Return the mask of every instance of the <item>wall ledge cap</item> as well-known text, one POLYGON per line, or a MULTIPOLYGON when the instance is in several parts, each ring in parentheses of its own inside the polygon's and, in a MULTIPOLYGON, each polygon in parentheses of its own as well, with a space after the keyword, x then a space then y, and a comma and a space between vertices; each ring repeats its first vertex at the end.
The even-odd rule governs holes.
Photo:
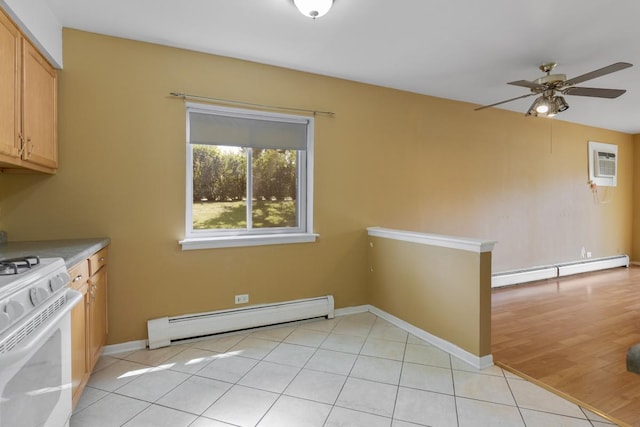
POLYGON ((384 228, 380 227, 368 227, 367 229, 369 236, 379 237, 405 241, 434 246, 444 247, 478 253, 491 252, 494 248, 496 241, 488 241, 471 238, 417 232, 384 228))

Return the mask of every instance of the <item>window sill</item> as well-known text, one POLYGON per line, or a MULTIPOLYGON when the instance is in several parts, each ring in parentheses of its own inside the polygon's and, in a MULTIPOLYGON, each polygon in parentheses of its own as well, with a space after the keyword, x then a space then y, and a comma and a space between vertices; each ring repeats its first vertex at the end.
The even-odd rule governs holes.
POLYGON ((307 233, 293 233, 291 234, 255 235, 241 236, 208 237, 200 238, 191 238, 178 241, 182 246, 182 250, 192 250, 218 248, 255 246, 315 242, 319 234, 307 233))

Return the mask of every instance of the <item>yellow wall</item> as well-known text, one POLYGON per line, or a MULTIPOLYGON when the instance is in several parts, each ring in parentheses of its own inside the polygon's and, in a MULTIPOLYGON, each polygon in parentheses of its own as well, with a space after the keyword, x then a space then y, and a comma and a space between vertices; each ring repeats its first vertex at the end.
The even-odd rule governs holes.
POLYGON ((369 237, 369 276, 368 297, 370 304, 466 351, 479 357, 491 355, 491 252, 478 253, 469 251, 378 237, 369 237))
MULTIPOLYGON (((634 169, 633 182, 634 180, 633 191, 633 239, 631 259, 634 261, 640 261, 640 171, 636 166, 634 169)), ((640 165, 640 134, 633 135, 634 147, 634 165, 640 165)))
POLYGON ((583 245, 596 257, 631 252, 633 136, 554 120, 526 118, 520 114, 496 109, 473 112, 472 105, 226 58, 70 30, 64 30, 64 70, 59 73, 59 114, 60 170, 56 176, 0 176, 0 225, 15 240, 108 236, 112 238, 110 257, 110 344, 145 338, 147 318, 232 307, 234 294, 249 293, 251 304, 333 294, 338 308, 366 303, 366 226, 375 226, 499 240, 492 258, 495 271, 577 259, 583 245), (335 118, 316 117, 314 224, 320 237, 317 243, 182 252, 177 241, 184 237, 185 115, 183 101, 167 96, 174 91, 259 103, 335 111, 335 118), (587 186, 587 140, 618 144, 620 180, 611 204, 597 205, 587 186))

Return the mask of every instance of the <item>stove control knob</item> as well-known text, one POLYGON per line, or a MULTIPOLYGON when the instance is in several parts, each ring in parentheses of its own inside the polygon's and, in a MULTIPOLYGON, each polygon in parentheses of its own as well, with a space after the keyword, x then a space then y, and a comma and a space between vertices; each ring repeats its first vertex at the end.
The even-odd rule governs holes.
POLYGON ((35 287, 30 289, 30 295, 31 301, 34 306, 37 306, 43 302, 48 298, 50 294, 48 290, 46 288, 42 287, 35 287))
POLYGON ((23 306, 19 301, 15 301, 13 300, 8 302, 5 308, 5 312, 8 316, 10 320, 11 321, 15 320, 22 316, 22 315, 25 311, 23 306))
POLYGON ((6 312, 0 312, 0 332, 2 331, 10 325, 11 321, 10 317, 9 316, 6 312))
POLYGON ((56 275, 50 279, 50 288, 52 292, 55 292, 59 290, 68 284, 70 280, 70 276, 67 272, 63 272, 61 273, 56 275))

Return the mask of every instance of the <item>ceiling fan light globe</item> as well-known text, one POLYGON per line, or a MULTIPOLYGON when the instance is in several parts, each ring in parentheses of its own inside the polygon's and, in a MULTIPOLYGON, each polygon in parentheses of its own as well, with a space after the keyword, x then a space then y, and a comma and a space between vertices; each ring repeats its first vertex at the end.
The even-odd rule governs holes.
POLYGON ((527 114, 536 116, 541 115, 546 115, 550 108, 552 102, 548 98, 543 95, 535 99, 528 111, 527 114))
POLYGON ((568 110, 569 106, 565 99, 561 96, 557 96, 555 99, 555 106, 558 112, 562 112, 568 110))
POLYGON ((324 16, 331 8, 334 0, 294 0, 294 3, 298 10, 305 16, 309 17, 313 19, 324 16))
POLYGON ((560 111, 557 97, 550 95, 543 95, 537 98, 536 98, 528 110, 526 115, 537 117, 553 117, 560 111))

